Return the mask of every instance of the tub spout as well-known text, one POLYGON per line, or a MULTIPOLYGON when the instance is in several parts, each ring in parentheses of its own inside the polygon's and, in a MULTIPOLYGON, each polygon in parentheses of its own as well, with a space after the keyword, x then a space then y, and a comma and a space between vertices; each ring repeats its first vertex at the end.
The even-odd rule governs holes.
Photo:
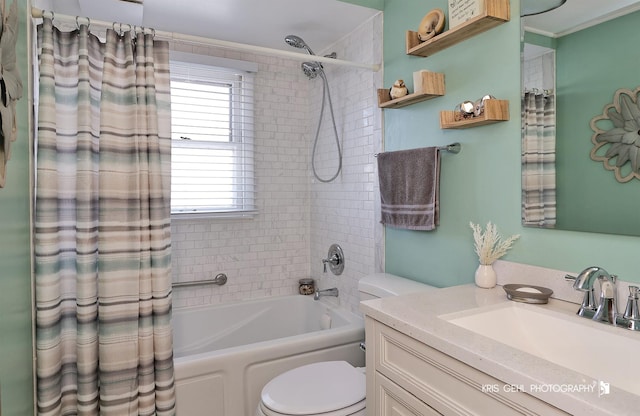
POLYGON ((331 289, 320 290, 316 290, 314 294, 314 300, 318 300, 322 296, 331 296, 338 297, 339 292, 337 288, 329 288, 331 289))

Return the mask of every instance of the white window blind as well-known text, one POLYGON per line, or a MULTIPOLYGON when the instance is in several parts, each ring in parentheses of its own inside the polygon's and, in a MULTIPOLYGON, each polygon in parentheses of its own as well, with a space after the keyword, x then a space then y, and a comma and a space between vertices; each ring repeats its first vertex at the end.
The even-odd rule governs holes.
POLYGON ((253 93, 253 74, 247 71, 189 62, 171 60, 172 179, 171 204, 172 214, 222 215, 237 214, 249 214, 255 211, 255 196, 253 142, 254 132, 253 93))

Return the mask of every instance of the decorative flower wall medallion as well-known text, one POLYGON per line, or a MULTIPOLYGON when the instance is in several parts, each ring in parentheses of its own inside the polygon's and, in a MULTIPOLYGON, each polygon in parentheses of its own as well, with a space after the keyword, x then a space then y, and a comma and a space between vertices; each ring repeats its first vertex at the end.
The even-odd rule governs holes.
POLYGON ((634 90, 620 89, 616 91, 612 103, 604 107, 603 113, 591 119, 590 125, 594 133, 591 140, 594 146, 590 154, 591 160, 603 162, 605 169, 614 171, 616 179, 620 182, 627 182, 634 178, 640 179, 640 86, 634 90))

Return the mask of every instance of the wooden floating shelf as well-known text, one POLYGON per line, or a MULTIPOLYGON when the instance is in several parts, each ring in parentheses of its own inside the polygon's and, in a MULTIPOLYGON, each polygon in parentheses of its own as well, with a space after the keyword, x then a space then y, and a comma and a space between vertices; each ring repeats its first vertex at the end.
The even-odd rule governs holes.
POLYGON ((452 46, 474 36, 506 22, 510 20, 510 7, 509 0, 484 0, 484 12, 475 17, 424 42, 420 42, 417 31, 406 31, 406 53, 409 55, 427 57, 452 46))
POLYGON ((509 120, 508 100, 501 100, 491 99, 485 101, 485 106, 483 114, 481 116, 455 121, 455 111, 440 111, 440 125, 441 129, 462 129, 486 125, 509 120))
POLYGON ((421 73, 422 81, 422 85, 418 86, 420 90, 396 99, 391 99, 389 95, 389 89, 378 89, 377 91, 379 108, 389 108, 391 109, 404 107, 415 103, 431 99, 445 95, 445 89, 444 74, 433 72, 424 71, 421 73))

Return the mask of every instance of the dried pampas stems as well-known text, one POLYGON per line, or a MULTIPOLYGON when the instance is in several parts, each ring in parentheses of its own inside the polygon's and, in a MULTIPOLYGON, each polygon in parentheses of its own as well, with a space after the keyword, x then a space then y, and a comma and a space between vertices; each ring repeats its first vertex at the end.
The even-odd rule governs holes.
POLYGON ((489 221, 487 224, 486 229, 483 234, 481 227, 470 222, 471 229, 472 227, 475 244, 475 251, 479 258, 480 265, 491 265, 498 259, 505 255, 507 251, 511 248, 513 244, 521 235, 513 235, 504 240, 497 231, 497 227, 489 221))

